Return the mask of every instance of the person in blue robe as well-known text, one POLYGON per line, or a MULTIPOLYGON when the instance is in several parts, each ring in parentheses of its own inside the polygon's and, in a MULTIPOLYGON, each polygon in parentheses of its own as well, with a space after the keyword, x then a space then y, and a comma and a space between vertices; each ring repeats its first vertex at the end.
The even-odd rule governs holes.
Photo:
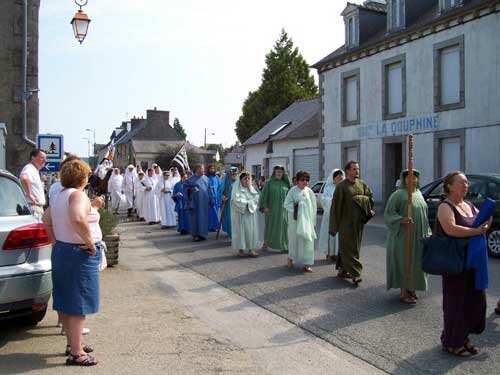
POLYGON ((217 231, 219 223, 219 218, 220 200, 218 195, 218 191, 220 186, 220 181, 219 176, 216 175, 216 167, 213 165, 209 165, 208 170, 207 176, 209 180, 210 188, 213 199, 210 201, 209 210, 209 231, 213 232, 217 231))
POLYGON ((175 184, 173 192, 173 198, 175 202, 175 210, 178 216, 178 221, 177 230, 182 236, 190 232, 189 217, 188 205, 187 198, 184 194, 184 189, 186 184, 187 176, 186 174, 183 174, 180 181, 175 184))
POLYGON ((232 189, 237 177, 239 172, 237 167, 231 167, 226 170, 226 173, 224 179, 220 185, 218 193, 218 198, 224 208, 223 212, 221 213, 222 217, 222 230, 227 234, 229 238, 232 238, 231 223, 230 198, 232 194, 232 189), (226 193, 226 185, 228 188, 226 193))
POLYGON ((191 234, 195 242, 203 241, 208 237, 209 219, 209 202, 214 199, 211 193, 209 181, 208 177, 204 175, 204 165, 196 165, 193 170, 193 174, 186 182, 184 190, 184 194, 187 198, 190 216, 190 224, 191 234))

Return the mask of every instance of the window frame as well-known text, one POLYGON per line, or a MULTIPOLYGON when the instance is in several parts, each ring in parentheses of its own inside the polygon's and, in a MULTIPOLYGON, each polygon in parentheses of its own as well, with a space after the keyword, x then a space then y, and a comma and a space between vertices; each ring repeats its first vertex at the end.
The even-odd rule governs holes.
POLYGON ((463 5, 463 0, 450 0, 450 5, 448 6, 446 5, 446 1, 448 0, 439 0, 439 2, 440 12, 444 12, 449 11, 455 8, 459 7, 463 5))
POLYGON ((360 124, 360 87, 361 89, 360 80, 360 68, 359 68, 348 71, 341 73, 341 127, 347 126, 358 125, 360 124), (355 120, 347 121, 347 88, 346 81, 354 77, 356 80, 356 87, 357 91, 356 96, 356 109, 357 117, 355 120))
POLYGON ((405 17, 406 13, 405 8, 406 10, 405 0, 391 0, 387 2, 388 9, 387 13, 388 21, 387 27, 388 31, 395 31, 403 29, 406 27, 405 17), (396 1, 398 5, 399 23, 395 25, 394 22, 393 1, 396 1))
POLYGON ((434 112, 440 112, 457 109, 465 108, 465 61, 464 36, 463 35, 438 43, 434 44, 434 112), (457 46, 458 46, 459 52, 459 63, 460 67, 459 76, 459 85, 460 89, 458 102, 446 104, 441 104, 442 95, 441 78, 441 58, 442 50, 457 46))
POLYGON ((456 130, 448 130, 438 131, 434 132, 434 161, 434 175, 435 179, 443 177, 442 164, 442 140, 449 138, 460 138, 460 170, 465 172, 465 129, 458 129, 456 130))
POLYGON ((382 61, 382 120, 389 120, 404 117, 406 116, 407 100, 406 87, 407 89, 406 74, 406 54, 402 54, 386 59, 382 61), (400 64, 401 66, 402 96, 401 100, 402 100, 401 112, 393 113, 389 113, 389 91, 388 72, 390 65, 400 64))
POLYGON ((359 164, 360 162, 360 152, 361 154, 360 145, 360 141, 351 141, 347 142, 341 142, 341 147, 342 169, 346 165, 349 160, 347 159, 348 155, 347 150, 349 148, 357 148, 357 156, 356 160, 359 164))

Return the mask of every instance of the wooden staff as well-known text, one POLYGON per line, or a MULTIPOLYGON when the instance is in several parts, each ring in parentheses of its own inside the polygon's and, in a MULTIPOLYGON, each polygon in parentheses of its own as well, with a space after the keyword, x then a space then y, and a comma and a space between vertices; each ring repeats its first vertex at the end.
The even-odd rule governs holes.
POLYGON ((409 223, 406 226, 406 288, 408 291, 411 283, 411 259, 413 243, 413 222, 412 196, 414 189, 414 185, 413 178, 414 174, 413 165, 413 135, 408 135, 408 180, 407 189, 408 193, 407 204, 407 218, 409 223))
POLYGON ((224 215, 225 208, 229 199, 228 194, 229 188, 231 184, 232 178, 230 170, 229 173, 229 177, 225 186, 223 196, 224 196, 228 199, 222 203, 219 221, 217 230, 216 235, 216 241, 219 237, 220 231, 222 226, 222 222, 224 215))

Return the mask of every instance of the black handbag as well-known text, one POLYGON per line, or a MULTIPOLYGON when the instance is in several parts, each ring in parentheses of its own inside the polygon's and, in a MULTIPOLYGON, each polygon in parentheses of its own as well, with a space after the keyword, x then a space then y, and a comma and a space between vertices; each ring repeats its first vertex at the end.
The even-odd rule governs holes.
POLYGON ((434 234, 436 233, 437 217, 433 236, 422 239, 423 244, 422 265, 422 270, 427 273, 433 275, 456 274, 462 273, 465 268, 467 251, 469 243, 469 239, 455 238, 444 235, 440 236, 434 234))

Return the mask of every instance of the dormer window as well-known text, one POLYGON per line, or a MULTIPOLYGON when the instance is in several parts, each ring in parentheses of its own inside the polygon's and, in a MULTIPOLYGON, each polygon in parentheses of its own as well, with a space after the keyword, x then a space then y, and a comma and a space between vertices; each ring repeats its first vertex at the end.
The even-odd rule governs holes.
POLYGON ((346 43, 348 48, 350 48, 358 46, 359 42, 358 31, 357 33, 358 28, 358 24, 356 15, 352 15, 347 18, 346 19, 346 43))
POLYGON ((440 10, 442 11, 446 11, 462 5, 463 5, 463 0, 439 0, 440 6, 440 10))
POLYGON ((388 0, 388 31, 398 30, 405 27, 405 0, 388 0))

